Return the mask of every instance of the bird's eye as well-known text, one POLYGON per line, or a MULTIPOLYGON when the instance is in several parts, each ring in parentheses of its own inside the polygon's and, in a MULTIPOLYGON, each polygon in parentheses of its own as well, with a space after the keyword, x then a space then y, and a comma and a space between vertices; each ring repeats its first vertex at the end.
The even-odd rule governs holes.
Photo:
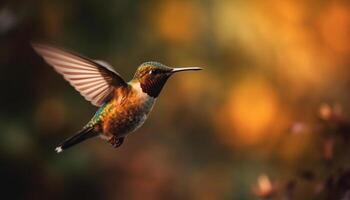
POLYGON ((149 74, 157 74, 159 72, 155 69, 151 70, 150 69, 149 74))

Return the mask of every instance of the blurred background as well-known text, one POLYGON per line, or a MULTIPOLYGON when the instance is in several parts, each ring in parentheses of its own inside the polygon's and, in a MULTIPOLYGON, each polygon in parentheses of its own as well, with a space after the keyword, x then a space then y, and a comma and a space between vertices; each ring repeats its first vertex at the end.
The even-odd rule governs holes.
POLYGON ((0 158, 1 196, 7 199, 190 199, 198 200, 225 199, 350 199, 350 127, 348 119, 350 115, 350 4, 346 1, 316 1, 268 0, 264 1, 222 0, 152 0, 148 1, 134 0, 116 1, 79 0, 75 1, 61 0, 5 0, 0 3, 0 88, 1 92, 0 133, 0 158), (129 136, 121 148, 115 149, 101 140, 90 140, 58 155, 54 151, 55 146, 81 128, 93 115, 97 108, 91 105, 33 51, 28 43, 33 40, 42 40, 55 43, 86 56, 107 61, 127 80, 131 79, 138 65, 146 61, 157 61, 170 66, 200 66, 206 69, 200 72, 178 74, 170 79, 161 94, 147 122, 136 133, 129 136))

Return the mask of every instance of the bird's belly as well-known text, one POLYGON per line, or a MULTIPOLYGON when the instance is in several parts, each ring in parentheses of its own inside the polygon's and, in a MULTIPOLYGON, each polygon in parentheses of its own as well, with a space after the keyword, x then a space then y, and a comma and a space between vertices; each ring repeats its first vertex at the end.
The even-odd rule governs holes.
POLYGON ((135 103, 131 102, 127 102, 120 106, 116 106, 112 113, 104 123, 104 132, 109 135, 113 135, 118 137, 122 137, 134 131, 140 127, 145 121, 154 104, 154 99, 148 99, 141 102, 135 103))

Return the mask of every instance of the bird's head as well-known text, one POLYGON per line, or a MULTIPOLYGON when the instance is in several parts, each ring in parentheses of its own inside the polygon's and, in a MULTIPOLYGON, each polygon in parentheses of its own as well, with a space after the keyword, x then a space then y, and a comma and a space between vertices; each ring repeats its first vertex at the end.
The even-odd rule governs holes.
POLYGON ((148 95, 153 97, 156 98, 159 94, 164 85, 170 76, 177 72, 193 70, 200 70, 203 68, 195 67, 173 68, 169 67, 157 62, 145 62, 139 66, 134 76, 133 80, 135 80, 139 82, 143 92, 147 93, 148 95))

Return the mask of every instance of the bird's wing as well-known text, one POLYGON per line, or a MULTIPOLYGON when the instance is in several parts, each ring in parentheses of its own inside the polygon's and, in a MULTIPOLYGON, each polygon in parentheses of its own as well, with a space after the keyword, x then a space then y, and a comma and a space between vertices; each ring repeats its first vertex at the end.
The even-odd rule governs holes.
POLYGON ((113 92, 116 87, 125 87, 127 84, 119 74, 108 64, 102 61, 95 61, 74 53, 47 45, 33 43, 32 45, 36 52, 41 55, 48 64, 52 65, 57 72, 63 75, 63 76, 76 90, 80 92, 82 96, 96 106, 101 106, 111 97, 113 92))

